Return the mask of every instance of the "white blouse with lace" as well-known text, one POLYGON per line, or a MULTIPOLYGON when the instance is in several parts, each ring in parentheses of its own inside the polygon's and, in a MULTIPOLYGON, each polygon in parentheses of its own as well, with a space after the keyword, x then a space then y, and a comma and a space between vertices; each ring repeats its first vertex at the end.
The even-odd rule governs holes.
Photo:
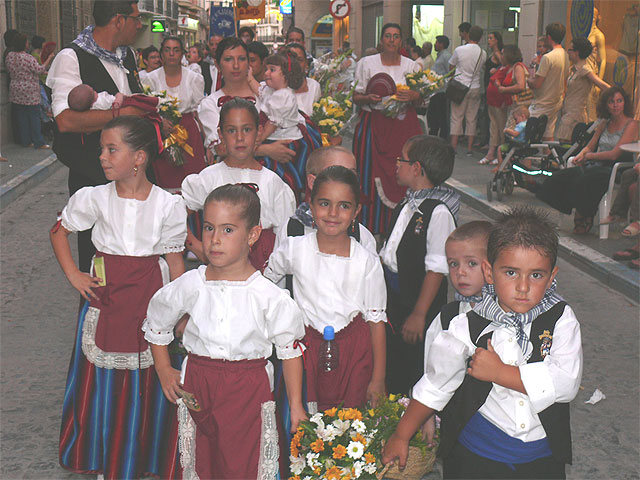
POLYGON ((193 174, 186 177, 181 186, 182 195, 188 208, 195 211, 202 209, 207 196, 217 187, 228 184, 245 183, 256 183, 259 188, 257 194, 260 200, 261 208, 260 222, 262 227, 266 229, 279 227, 286 224, 289 218, 295 211, 296 206, 295 197, 290 187, 276 174, 263 166, 259 171, 247 168, 230 168, 224 161, 205 168, 198 174, 193 174))
POLYGON ((168 95, 175 97, 179 100, 178 109, 181 113, 188 113, 196 111, 200 103, 204 97, 204 79, 202 75, 186 67, 182 67, 182 76, 180 84, 175 87, 169 87, 166 82, 165 69, 161 67, 148 74, 145 81, 148 86, 155 92, 166 91, 168 95))
POLYGON ((85 187, 77 191, 69 200, 62 213, 62 226, 71 232, 88 230, 93 227, 92 241, 98 251, 108 254, 142 257, 183 251, 187 233, 187 214, 183 199, 177 195, 173 195, 154 185, 145 201, 118 197, 115 181, 108 184, 94 187, 85 187))
POLYGON ((300 237, 288 237, 270 257, 264 275, 273 281, 278 282, 287 274, 292 274, 295 299, 303 312, 305 324, 313 328, 319 332, 323 332, 325 326, 333 326, 336 332, 346 327, 361 312, 365 321, 375 322, 386 321, 386 289, 382 267, 379 258, 368 251, 352 237, 349 258, 320 252, 317 244, 316 231, 300 237))
POLYGON ((296 304, 287 293, 267 280, 257 270, 246 281, 206 281, 206 266, 202 265, 197 269, 189 271, 156 292, 149 304, 144 328, 146 341, 159 345, 168 345, 173 339, 173 328, 185 312, 191 316, 186 326, 182 342, 188 352, 201 356, 232 361, 270 357, 274 344, 278 358, 283 359, 295 358, 302 354, 302 350, 294 347, 294 341, 303 339, 304 331, 301 312, 296 304))

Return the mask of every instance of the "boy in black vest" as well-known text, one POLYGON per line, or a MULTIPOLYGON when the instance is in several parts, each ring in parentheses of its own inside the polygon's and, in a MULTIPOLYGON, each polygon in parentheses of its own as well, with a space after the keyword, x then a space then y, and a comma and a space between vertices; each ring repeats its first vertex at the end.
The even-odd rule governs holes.
MULTIPOLYGON (((455 229, 447 239, 445 246, 446 257, 451 284, 454 289, 454 301, 444 305, 425 334, 424 357, 425 361, 424 372, 427 372, 427 360, 429 356, 429 350, 433 342, 441 332, 448 329, 451 322, 456 316, 466 313, 482 300, 482 289, 485 283, 481 265, 487 260, 487 245, 492 226, 490 222, 484 221, 471 221, 455 229)), ((423 429, 423 433, 431 444, 435 431, 435 416, 432 416, 426 423, 423 429)))
POLYGON ((427 135, 419 135, 408 140, 402 150, 402 156, 398 158, 396 175, 399 185, 408 187, 405 199, 394 209, 388 230, 390 234, 379 254, 384 267, 387 286, 387 314, 389 320, 387 330, 387 387, 389 392, 406 394, 423 374, 424 340, 425 331, 447 301, 447 283, 445 277, 448 271, 445 253, 445 242, 450 233, 455 229, 460 197, 453 191, 441 185, 452 173, 455 153, 452 147, 442 139, 427 135))
POLYGON ((487 284, 483 290, 483 299, 469 312, 453 319, 448 330, 441 333, 431 346, 425 374, 413 389, 414 399, 387 443, 383 455, 384 464, 399 458, 401 468, 406 464, 408 441, 419 426, 437 410, 443 410, 440 451, 443 458, 445 478, 565 478, 565 463, 572 463, 569 404, 577 394, 582 376, 582 352, 580 327, 573 311, 555 292, 556 263, 558 240, 555 230, 542 214, 528 207, 517 207, 506 213, 493 229, 488 241, 488 260, 482 265, 487 284))

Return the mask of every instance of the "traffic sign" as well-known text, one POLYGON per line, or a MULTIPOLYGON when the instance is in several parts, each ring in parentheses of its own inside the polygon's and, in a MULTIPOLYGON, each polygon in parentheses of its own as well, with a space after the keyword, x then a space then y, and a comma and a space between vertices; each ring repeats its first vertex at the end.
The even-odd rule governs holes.
POLYGON ((330 13, 334 18, 339 20, 347 17, 350 13, 351 8, 349 0, 332 0, 329 7, 330 9, 330 13))

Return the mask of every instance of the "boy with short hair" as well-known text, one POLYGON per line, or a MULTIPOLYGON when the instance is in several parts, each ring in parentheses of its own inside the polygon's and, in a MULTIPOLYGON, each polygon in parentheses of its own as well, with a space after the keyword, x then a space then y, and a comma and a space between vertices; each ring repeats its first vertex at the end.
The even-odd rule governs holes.
POLYGON ((408 441, 419 426, 437 410, 443 410, 440 450, 444 463, 444 478, 565 478, 565 463, 571 463, 571 442, 568 404, 577 395, 582 373, 582 352, 580 327, 573 311, 555 291, 556 286, 558 237, 555 230, 542 213, 529 207, 515 207, 504 215, 491 232, 488 244, 488 259, 482 264, 486 282, 482 301, 466 314, 454 318, 447 331, 440 334, 431 346, 427 372, 413 390, 414 398, 384 449, 383 462, 388 463, 399 457, 401 468, 406 464, 408 441))
POLYGON ((445 253, 445 240, 455 228, 460 202, 458 194, 441 184, 452 174, 455 155, 453 148, 445 141, 437 137, 426 135, 419 135, 411 138, 403 145, 402 156, 397 159, 397 180, 399 185, 408 187, 405 199, 394 209, 388 230, 390 234, 379 254, 383 264, 387 286, 387 310, 390 326, 387 331, 387 385, 389 392, 406 394, 423 374, 424 336, 427 328, 443 306, 447 303, 447 283, 444 279, 448 272, 445 253))
MULTIPOLYGON (((429 350, 433 342, 441 332, 448 329, 451 322, 455 317, 471 310, 475 304, 482 300, 482 289, 485 283, 482 267, 482 263, 487 260, 487 245, 492 226, 489 221, 471 221, 459 227, 451 233, 445 244, 446 259, 449 270, 449 277, 454 290, 454 301, 445 305, 426 332, 424 350, 424 372, 427 372, 427 361, 429 357, 429 350)), ((424 424, 423 433, 431 444, 432 443, 435 431, 434 415, 424 424)))

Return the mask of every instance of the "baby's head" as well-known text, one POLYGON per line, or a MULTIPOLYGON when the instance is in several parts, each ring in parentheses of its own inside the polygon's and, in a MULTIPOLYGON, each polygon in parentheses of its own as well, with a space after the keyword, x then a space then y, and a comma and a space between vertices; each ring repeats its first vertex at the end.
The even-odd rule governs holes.
POLYGON ((487 244, 492 227, 491 223, 484 221, 472 221, 459 227, 450 234, 445 244, 445 250, 451 283, 457 292, 466 297, 481 295, 482 288, 485 282, 482 270, 482 264, 487 261, 487 244))
POLYGON ((268 86, 277 90, 287 86, 295 90, 299 89, 303 85, 304 81, 305 75, 296 58, 292 53, 287 52, 283 54, 280 53, 268 56, 265 60, 265 81, 268 86))
POLYGON ((518 124, 524 121, 528 120, 530 115, 528 107, 524 105, 521 105, 515 109, 512 115, 516 123, 518 124))
POLYGON ((483 270, 486 281, 494 285, 499 304, 507 312, 525 313, 539 303, 550 286, 558 271, 556 264, 559 240, 555 227, 548 221, 546 213, 528 206, 516 206, 507 211, 494 226, 489 237, 487 249, 487 259, 483 264, 483 270))
POLYGON ((315 179, 318 174, 328 167, 333 166, 342 166, 356 173, 356 161, 355 157, 351 151, 341 146, 330 146, 317 149, 312 152, 307 161, 306 167, 307 185, 310 191, 313 187, 315 179))
POLYGON ((402 158, 398 158, 396 175, 399 184, 413 189, 421 177, 426 177, 433 187, 440 185, 449 178, 453 171, 455 156, 455 151, 449 143, 438 137, 423 134, 412 137, 405 143, 402 149, 402 158))
POLYGON ((97 99, 97 94, 93 88, 85 84, 80 84, 71 90, 68 95, 68 104, 71 110, 83 112, 88 111, 97 99))

